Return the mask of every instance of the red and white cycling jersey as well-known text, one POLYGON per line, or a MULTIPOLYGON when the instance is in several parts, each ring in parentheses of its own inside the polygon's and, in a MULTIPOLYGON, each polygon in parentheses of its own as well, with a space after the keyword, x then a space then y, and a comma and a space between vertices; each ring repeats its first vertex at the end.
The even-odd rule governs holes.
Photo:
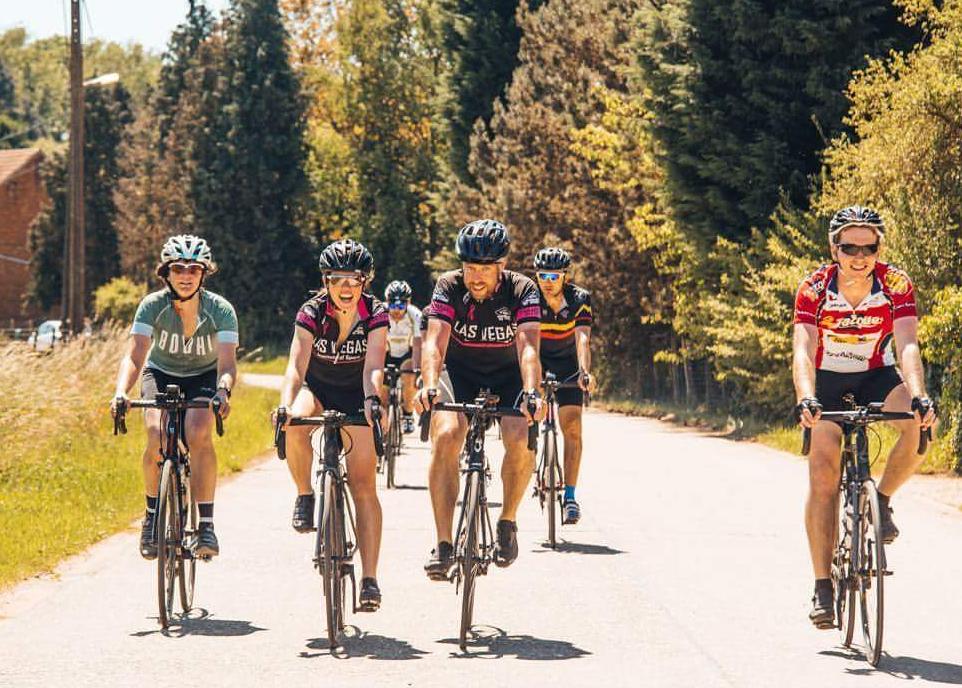
POLYGON ((837 284, 838 266, 833 264, 822 267, 803 280, 796 295, 794 323, 814 325, 818 330, 818 343, 815 364, 817 369, 845 373, 860 372, 896 364, 893 342, 893 326, 896 319, 917 316, 913 285, 907 274, 899 269, 879 261, 874 268, 874 283, 871 291, 857 307, 852 307, 841 293, 837 284))

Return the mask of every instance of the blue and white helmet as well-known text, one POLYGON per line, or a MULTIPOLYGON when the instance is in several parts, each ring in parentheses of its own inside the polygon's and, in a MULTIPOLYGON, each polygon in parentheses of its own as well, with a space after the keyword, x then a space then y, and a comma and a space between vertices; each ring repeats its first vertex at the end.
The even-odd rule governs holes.
POLYGON ((161 251, 161 264, 165 265, 173 262, 182 261, 201 263, 209 274, 216 271, 216 265, 213 261, 211 250, 205 239, 192 234, 183 234, 170 237, 165 243, 161 251))

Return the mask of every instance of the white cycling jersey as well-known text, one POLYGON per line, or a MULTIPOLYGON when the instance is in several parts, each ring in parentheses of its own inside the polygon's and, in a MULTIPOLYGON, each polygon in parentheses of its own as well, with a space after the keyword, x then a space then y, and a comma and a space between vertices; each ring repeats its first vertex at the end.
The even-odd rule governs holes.
POLYGON ((421 331, 420 327, 422 316, 421 310, 414 306, 409 304, 402 318, 398 320, 389 317, 389 327, 387 337, 390 357, 399 358, 406 355, 412 350, 414 338, 421 338, 421 331))

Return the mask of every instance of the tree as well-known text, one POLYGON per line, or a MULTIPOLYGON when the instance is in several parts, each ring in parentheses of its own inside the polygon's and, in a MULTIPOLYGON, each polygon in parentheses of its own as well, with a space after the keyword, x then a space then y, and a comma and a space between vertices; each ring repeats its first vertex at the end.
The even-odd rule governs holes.
POLYGON ((276 0, 235 0, 225 20, 222 61, 218 63, 215 49, 194 62, 173 130, 184 132, 183 145, 189 147, 191 179, 189 199, 197 232, 208 238, 221 261, 217 288, 237 306, 247 341, 260 341, 288 336, 294 312, 315 282, 311 252, 294 223, 306 186, 304 171, 304 110, 297 78, 288 61, 287 36, 276 0))
POLYGON ((340 26, 340 38, 348 131, 358 170, 359 237, 376 257, 378 290, 393 278, 410 281, 418 299, 427 299, 431 286, 425 263, 428 246, 437 230, 432 196, 440 177, 436 123, 437 49, 430 3, 413 0, 355 0, 340 26))
POLYGON ((7 148, 15 148, 21 145, 18 141, 20 134, 26 130, 28 126, 21 122, 16 109, 16 102, 15 85, 12 78, 2 60, 0 58, 0 149, 7 148))
POLYGON ((891 48, 905 44, 910 35, 898 21, 897 12, 888 0, 858 0, 844 4, 831 0, 793 0, 777 3, 760 3, 755 0, 684 0, 680 2, 647 4, 639 14, 638 65, 650 90, 644 103, 657 117, 656 133, 662 146, 674 214, 682 230, 709 247, 717 235, 737 241, 748 239, 752 227, 765 228, 782 192, 795 207, 806 208, 812 177, 818 170, 825 139, 840 132, 845 105, 842 91, 853 69, 865 65, 865 56, 883 55, 891 48))
MULTIPOLYGON (((85 91, 84 199, 85 209, 85 278, 88 302, 94 290, 119 274, 120 265, 113 190, 120 173, 118 154, 125 127, 131 122, 130 97, 122 83, 110 87, 90 88, 85 91)), ((28 299, 46 311, 61 299, 64 238, 67 215, 67 156, 62 150, 45 163, 43 175, 47 193, 51 200, 50 205, 41 212, 30 231, 29 240, 31 252, 31 280, 28 289, 28 299)))
MULTIPOLYGON (((471 135, 478 120, 487 126, 494 111, 494 103, 503 96, 518 62, 517 55, 522 33, 516 19, 520 0, 443 0, 444 18, 444 45, 450 68, 448 83, 450 98, 445 112, 450 128, 450 166, 463 182, 472 182, 468 167, 471 135)), ((542 4, 541 0, 528 0, 523 3, 530 12, 542 4)))

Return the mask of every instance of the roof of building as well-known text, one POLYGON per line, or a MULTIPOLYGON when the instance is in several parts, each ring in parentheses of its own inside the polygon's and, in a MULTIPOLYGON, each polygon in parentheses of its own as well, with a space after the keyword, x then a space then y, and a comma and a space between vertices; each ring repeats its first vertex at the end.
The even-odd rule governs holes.
POLYGON ((41 150, 34 148, 21 149, 0 150, 0 185, 4 184, 22 171, 30 165, 39 160, 42 155, 41 150))

